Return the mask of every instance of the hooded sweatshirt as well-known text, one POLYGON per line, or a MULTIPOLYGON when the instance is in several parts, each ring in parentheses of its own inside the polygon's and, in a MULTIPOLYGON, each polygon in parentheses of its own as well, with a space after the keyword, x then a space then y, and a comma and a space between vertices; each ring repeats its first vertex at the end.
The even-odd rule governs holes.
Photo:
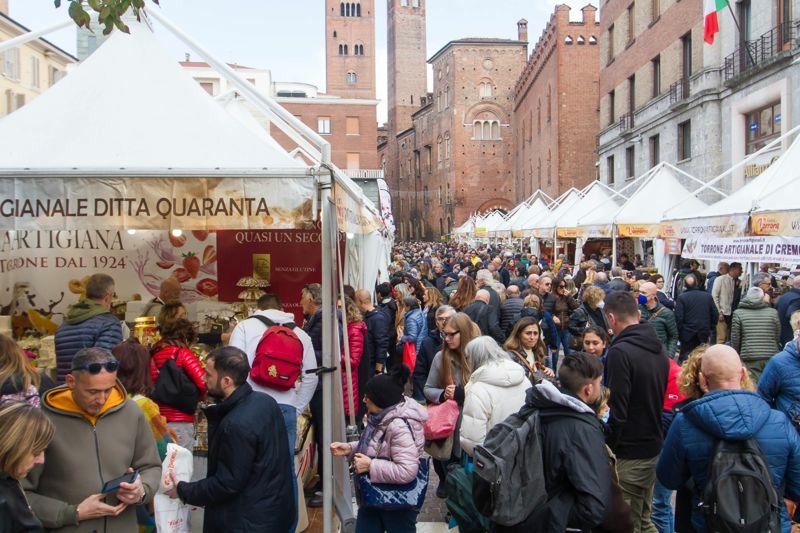
POLYGON ((779 344, 780 334, 780 322, 777 311, 762 299, 757 298, 745 298, 741 300, 738 307, 733 313, 731 325, 731 345, 740 355, 743 360, 761 360, 768 359, 780 350, 779 344))
POLYGON ((471 456, 475 446, 483 443, 487 433, 492 427, 520 409, 525 402, 526 392, 530 384, 522 367, 508 358, 496 363, 486 364, 473 371, 469 381, 465 387, 465 396, 460 436, 462 449, 471 456))
POLYGON ((755 438, 766 460, 771 473, 772 483, 778 492, 781 507, 782 531, 788 533, 791 525, 787 515, 783 497, 793 500, 800 498, 800 436, 783 413, 770 409, 769 405, 755 393, 741 390, 720 390, 711 392, 689 404, 677 415, 670 428, 657 468, 657 477, 667 489, 676 489, 683 486, 690 477, 692 481, 694 503, 692 521, 695 530, 699 533, 705 532, 705 522, 702 511, 698 505, 708 480, 710 466, 717 439, 738 441, 755 438))
POLYGON ((611 473, 601 424, 591 407, 573 395, 560 390, 547 380, 528 390, 524 409, 538 408, 541 427, 540 431, 547 503, 539 508, 517 525, 509 527, 495 526, 499 533, 563 532, 567 527, 588 530, 597 527, 608 513, 611 499, 611 473))
MULTIPOLYGON (((312 339, 307 332, 295 324, 294 332, 298 337, 303 345, 303 359, 300 379, 294 388, 287 391, 281 391, 256 384, 248 376, 248 382, 255 391, 266 393, 275 399, 278 404, 295 406, 299 415, 310 402, 318 383, 318 377, 314 374, 306 374, 304 371, 318 367, 312 339)), ((257 346, 267 328, 259 319, 250 318, 239 322, 232 332, 229 345, 239 348, 247 354, 249 364, 252 366, 257 346)), ((277 324, 294 323, 295 318, 293 314, 273 309, 255 312, 277 324)))
MULTIPOLYGON (((45 452, 45 463, 34 468, 22 484, 32 508, 48 530, 61 533, 86 532, 93 531, 108 533, 136 531, 137 526, 135 506, 130 506, 117 517, 108 517, 77 522, 77 506, 88 496, 98 493, 105 482, 122 475, 130 467, 138 470, 146 493, 144 503, 151 501, 160 480, 161 464, 149 423, 136 403, 127 399, 124 387, 118 382, 101 410, 95 417, 83 411, 73 399, 72 391, 66 386, 56 387, 43 397, 43 409, 56 427, 55 436, 45 452)), ((113 493, 107 496, 106 502, 113 506, 119 503, 113 493)))
POLYGON ((629 325, 612 342, 606 362, 605 374, 606 384, 613 392, 609 402, 610 411, 608 444, 619 459, 648 459, 658 455, 663 441, 662 412, 669 370, 668 356, 663 345, 649 323, 629 325))

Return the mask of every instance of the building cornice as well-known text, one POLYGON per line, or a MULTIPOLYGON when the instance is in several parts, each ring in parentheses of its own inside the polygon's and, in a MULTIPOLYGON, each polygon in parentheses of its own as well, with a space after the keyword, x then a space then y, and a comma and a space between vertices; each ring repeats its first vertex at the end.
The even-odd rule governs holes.
POLYGON ((374 99, 360 99, 344 98, 340 99, 312 98, 274 97, 274 100, 279 103, 286 104, 303 104, 326 105, 337 105, 335 106, 348 105, 377 106, 380 102, 380 100, 374 99))

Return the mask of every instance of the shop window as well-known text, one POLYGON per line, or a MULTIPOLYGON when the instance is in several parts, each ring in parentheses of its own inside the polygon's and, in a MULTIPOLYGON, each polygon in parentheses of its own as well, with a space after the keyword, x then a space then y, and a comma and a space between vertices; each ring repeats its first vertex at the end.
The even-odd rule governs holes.
POLYGON ((780 136, 782 130, 781 125, 782 121, 781 108, 781 103, 778 101, 750 112, 745 115, 746 141, 746 154, 752 154, 765 146, 780 136))

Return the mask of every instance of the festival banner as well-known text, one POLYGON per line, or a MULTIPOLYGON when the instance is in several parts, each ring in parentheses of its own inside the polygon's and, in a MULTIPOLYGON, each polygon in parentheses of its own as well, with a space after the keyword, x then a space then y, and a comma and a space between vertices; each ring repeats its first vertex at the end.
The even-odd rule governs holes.
POLYGON ((219 264, 219 300, 224 301, 240 301, 238 297, 243 288, 236 285, 239 280, 246 277, 253 277, 270 284, 261 290, 279 295, 284 311, 294 313, 297 325, 302 325, 303 317, 300 301, 301 290, 305 284, 321 282, 321 231, 317 230, 231 230, 217 231, 216 235, 219 257, 224 259, 219 264))
POLYGON ((525 238, 527 233, 523 230, 512 230, 511 233, 512 238, 525 238))
POLYGON ((190 304, 216 300, 218 293, 217 271, 218 267, 216 234, 203 230, 186 231, 177 236, 167 231, 124 231, 117 229, 72 230, 36 231, 21 230, 0 232, 0 314, 27 316, 32 326, 44 333, 52 333, 67 312, 69 305, 76 303, 84 294, 86 279, 93 273, 106 273, 114 278, 117 297, 121 300, 149 300, 158 294, 161 282, 169 276, 176 277, 181 284, 181 301, 190 304))
POLYGON ((599 238, 607 239, 612 237, 612 229, 611 225, 594 225, 592 226, 579 226, 576 230, 577 237, 580 237, 584 239, 599 238))
POLYGON ((540 239, 553 239, 553 228, 536 228, 531 231, 531 236, 540 239))
POLYGON ((687 238, 682 251, 682 257, 702 260, 751 262, 760 263, 779 263, 783 265, 800 265, 800 238, 765 236, 736 237, 730 238, 707 236, 687 238))
POLYGON ((577 227, 563 228, 559 227, 561 228, 557 228, 557 236, 560 238, 579 238, 579 231, 577 227))
POLYGON ((755 235, 772 236, 800 237, 800 211, 784 211, 778 212, 755 213, 751 215, 751 233, 755 235))
POLYGON ((368 234, 380 229, 379 218, 361 202, 357 200, 337 182, 334 189, 335 202, 337 215, 337 224, 339 231, 356 234, 368 234))
POLYGON ((475 237, 486 237, 487 235, 487 229, 484 227, 475 227, 474 229, 474 233, 475 237))
POLYGON ((129 178, 94 177, 90 178, 0 178, 0 230, 93 230, 97 228, 118 229, 175 229, 200 230, 225 229, 298 229, 312 227, 311 199, 314 193, 314 182, 308 178, 184 178, 176 177, 153 178, 143 177, 129 178))
POLYGON ((660 225, 660 238, 679 238, 684 239, 692 237, 708 236, 719 237, 737 237, 746 236, 749 217, 745 214, 727 216, 664 221, 660 225))
POLYGON ((670 255, 681 255, 682 248, 681 243, 681 239, 673 238, 664 238, 665 244, 665 252, 670 255))
POLYGON ((617 224, 617 235, 620 237, 655 238, 659 236, 660 224, 617 224))

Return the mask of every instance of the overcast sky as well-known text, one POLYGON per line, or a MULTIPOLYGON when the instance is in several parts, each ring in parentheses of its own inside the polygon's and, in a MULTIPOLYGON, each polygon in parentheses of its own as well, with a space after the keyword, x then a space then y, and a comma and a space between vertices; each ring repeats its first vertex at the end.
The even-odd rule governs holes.
MULTIPOLYGON (((258 68, 271 69, 273 80, 311 83, 325 89, 324 39, 324 1, 318 0, 161 0, 162 11, 171 21, 217 57, 226 61, 258 68)), ((571 18, 580 19, 580 8, 589 0, 427 0, 427 53, 429 57, 451 40, 467 37, 517 38, 516 22, 522 18, 528 19, 529 39, 533 47, 558 3, 572 6, 571 18)), ((39 29, 67 17, 66 0, 61 9, 56 9, 52 0, 10 0, 10 16, 30 29, 39 29)), ((376 58, 378 98, 385 102, 378 108, 378 121, 386 120, 386 1, 376 0, 376 58)), ((157 30, 164 46, 176 60, 183 60, 187 48, 163 30, 157 30)), ((71 28, 46 37, 70 53, 75 53, 75 30, 71 28)))

